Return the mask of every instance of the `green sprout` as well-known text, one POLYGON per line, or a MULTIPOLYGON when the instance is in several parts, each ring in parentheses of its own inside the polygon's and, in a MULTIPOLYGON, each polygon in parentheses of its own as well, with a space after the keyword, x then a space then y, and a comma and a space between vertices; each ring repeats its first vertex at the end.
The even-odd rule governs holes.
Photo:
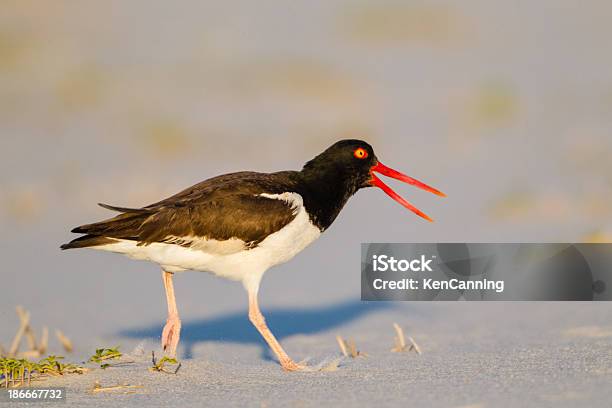
POLYGON ((63 360, 65 358, 62 356, 51 355, 46 358, 42 360, 38 363, 41 374, 60 375, 76 373, 81 374, 88 370, 84 368, 70 363, 63 363, 59 360, 63 360))
POLYGON ((17 387, 27 385, 29 386, 32 380, 40 377, 52 375, 56 376, 75 373, 82 374, 88 370, 74 364, 60 362, 65 357, 52 355, 36 363, 26 359, 0 358, 0 387, 17 387))
POLYGON ((114 348, 102 348, 96 349, 95 354, 89 358, 88 362, 92 362, 100 364, 100 368, 105 369, 112 365, 109 363, 104 363, 104 361, 117 359, 121 358, 123 354, 118 350, 119 346, 114 348))
POLYGON ((177 374, 183 363, 179 363, 175 358, 171 358, 166 356, 163 357, 158 361, 155 356, 154 352, 152 352, 152 360, 153 366, 149 368, 150 371, 155 372, 161 372, 169 374, 177 374), (176 369, 174 371, 166 369, 166 364, 171 365, 176 365, 176 369))

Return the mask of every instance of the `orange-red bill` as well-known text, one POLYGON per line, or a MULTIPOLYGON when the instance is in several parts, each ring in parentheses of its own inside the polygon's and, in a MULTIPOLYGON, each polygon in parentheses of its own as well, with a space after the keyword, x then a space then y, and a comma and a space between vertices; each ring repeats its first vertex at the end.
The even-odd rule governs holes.
POLYGON ((428 191, 440 196, 445 197, 446 195, 438 190, 406 175, 388 167, 379 162, 371 168, 371 185, 378 187, 383 190, 386 194, 406 208, 423 218, 431 222, 434 222, 429 216, 411 204, 380 180, 373 172, 377 172, 384 175, 388 176, 418 187, 426 191, 428 191))
POLYGON ((446 197, 446 195, 440 191, 426 184, 419 181, 400 172, 386 166, 379 162, 371 168, 371 171, 375 171, 384 175, 407 183, 442 197, 446 197))
POLYGON ((433 223, 433 219, 411 204, 399 195, 388 186, 379 179, 376 175, 372 174, 371 184, 382 189, 383 191, 393 199, 405 207, 419 216, 433 223))

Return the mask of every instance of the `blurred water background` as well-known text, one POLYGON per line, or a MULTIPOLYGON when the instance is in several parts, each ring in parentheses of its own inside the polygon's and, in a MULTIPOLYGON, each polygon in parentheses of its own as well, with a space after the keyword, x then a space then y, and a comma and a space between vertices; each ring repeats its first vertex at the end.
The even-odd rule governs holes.
MULTIPOLYGON (((59 252, 58 245, 71 239, 70 227, 112 215, 95 203, 99 202, 129 207, 149 204, 203 179, 226 172, 241 170, 272 171, 297 168, 339 138, 363 138, 373 145, 381 161, 443 190, 449 198, 443 199, 393 183, 403 195, 437 220, 432 225, 410 214, 375 188, 357 193, 327 234, 291 262, 269 271, 262 285, 263 307, 310 306, 359 299, 360 242, 541 242, 604 241, 612 239, 612 3, 605 1, 405 1, 211 2, 189 1, 42 1, 4 0, 0 12, 0 279, 0 330, 5 345, 17 326, 13 306, 22 303, 33 312, 33 323, 61 327, 84 346, 115 337, 120 330, 163 321, 165 310, 159 273, 153 265, 94 251, 59 252)), ((241 285, 190 272, 177 278, 178 305, 185 320, 244 310, 245 301, 241 285)))

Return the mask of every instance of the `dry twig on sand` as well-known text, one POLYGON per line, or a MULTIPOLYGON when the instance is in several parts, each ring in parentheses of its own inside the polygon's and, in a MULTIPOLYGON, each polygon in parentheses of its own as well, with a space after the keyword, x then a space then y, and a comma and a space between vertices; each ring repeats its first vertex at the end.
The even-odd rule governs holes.
POLYGON ((395 330, 397 335, 395 338, 395 347, 390 350, 393 352, 401 352, 405 351, 406 347, 405 337, 403 331, 403 330, 397 323, 393 323, 393 326, 395 330))
POLYGON ((420 348, 412 337, 408 337, 411 343, 409 350, 414 350, 418 355, 422 354, 422 353, 420 348))
MULTIPOLYGON (((42 356, 46 353, 48 346, 48 328, 43 326, 40 342, 38 342, 34 331, 30 323, 30 312, 26 310, 21 306, 17 306, 16 311, 20 321, 20 325, 8 351, 7 351, 0 346, 0 356, 26 358, 38 358, 42 356), (28 351, 19 352, 21 342, 25 336, 28 346, 28 351)), ((58 338, 63 345, 66 351, 72 351, 72 342, 58 329, 58 338)))
POLYGON ((20 319, 20 326, 11 344, 9 351, 9 356, 14 356, 17 354, 21 340, 26 331, 29 326, 30 314, 29 312, 25 311, 19 306, 17 306, 17 313, 20 319))
POLYGON ((421 355, 421 349, 410 335, 407 339, 411 342, 410 346, 407 345, 405 336, 402 328, 396 323, 392 323, 397 335, 395 338, 395 346, 390 350, 393 352, 403 352, 410 351, 414 350, 417 354, 421 355))
POLYGON ((358 350, 357 349, 354 341, 350 340, 345 340, 339 335, 337 335, 336 338, 342 353, 346 357, 356 358, 359 357, 367 357, 367 354, 358 350))
POLYGON ((48 330, 47 326, 44 326, 42 331, 41 340, 38 349, 40 355, 44 355, 46 353, 48 345, 48 330))
POLYGON ((339 346, 342 353, 345 357, 348 357, 348 353, 347 348, 345 342, 340 335, 337 335, 336 338, 337 341, 339 346))
POLYGON ((73 347, 72 343, 68 337, 60 330, 56 328, 56 336, 64 348, 66 352, 71 352, 73 351, 73 347))
POLYGON ((126 390, 133 390, 139 388, 145 388, 141 385, 130 385, 126 384, 111 386, 103 387, 97 380, 91 389, 91 393, 111 392, 120 391, 124 391, 123 393, 131 393, 136 391, 125 391, 126 390))
POLYGON ((26 337, 28 344, 29 350, 37 350, 36 338, 34 332, 29 323, 29 313, 24 310, 22 306, 17 306, 16 311, 19 317, 22 322, 27 320, 28 324, 25 325, 24 329, 24 333, 26 337))

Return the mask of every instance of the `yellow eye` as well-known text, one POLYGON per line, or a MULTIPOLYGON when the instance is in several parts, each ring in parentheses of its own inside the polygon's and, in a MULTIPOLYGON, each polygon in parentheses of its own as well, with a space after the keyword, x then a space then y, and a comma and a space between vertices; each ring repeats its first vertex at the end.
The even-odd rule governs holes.
POLYGON ((358 149, 354 150, 354 157, 358 159, 364 159, 368 157, 368 154, 366 150, 362 148, 356 148, 358 149))

